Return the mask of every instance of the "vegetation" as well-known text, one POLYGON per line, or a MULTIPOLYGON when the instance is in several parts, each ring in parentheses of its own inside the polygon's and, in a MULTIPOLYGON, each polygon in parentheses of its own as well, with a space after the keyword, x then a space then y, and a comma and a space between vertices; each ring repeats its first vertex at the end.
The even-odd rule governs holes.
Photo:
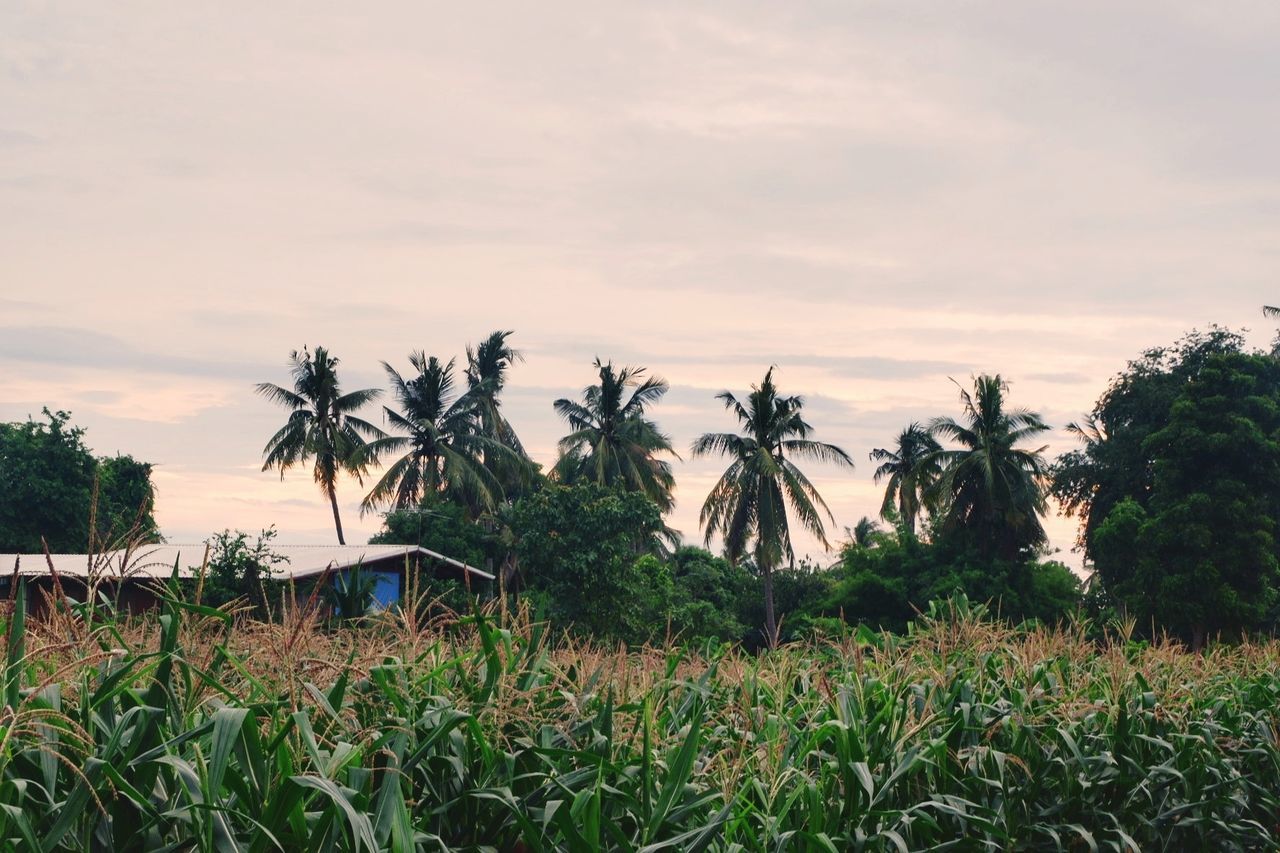
POLYGON ((941 474, 941 447, 931 433, 917 423, 912 423, 898 435, 894 450, 878 448, 870 453, 871 460, 881 463, 874 473, 874 480, 878 485, 883 479, 886 483, 886 489, 880 517, 887 519, 896 517, 910 534, 916 533, 918 519, 926 507, 930 494, 941 474))
POLYGON ((384 436, 369 443, 366 453, 372 458, 403 451, 403 455, 387 465, 386 472, 363 501, 364 510, 388 504, 396 509, 412 508, 428 495, 449 497, 468 507, 491 508, 502 495, 502 485, 484 461, 512 452, 496 438, 485 434, 481 417, 486 412, 496 412, 490 400, 487 404, 480 390, 491 387, 482 383, 457 396, 454 392, 454 361, 444 362, 418 351, 408 357, 417 374, 407 382, 391 365, 383 363, 401 411, 384 408, 387 421, 404 434, 384 436))
POLYGON ((931 504, 941 510, 941 535, 954 537, 963 535, 983 556, 1012 560, 1047 542, 1040 518, 1046 511, 1044 446, 1034 451, 1019 447, 1019 443, 1044 434, 1049 428, 1036 413, 1021 409, 1008 410, 1004 400, 1008 387, 1000 376, 979 375, 974 381, 973 393, 962 390, 963 417, 960 421, 943 416, 930 423, 929 433, 960 445, 954 449, 941 449, 926 457, 926 465, 938 465, 940 472, 931 486, 931 504))
POLYGON ((553 471, 557 479, 566 484, 586 482, 604 486, 616 486, 642 494, 666 513, 673 504, 674 476, 669 462, 658 457, 664 454, 675 455, 670 441, 646 415, 646 410, 661 400, 668 390, 668 383, 657 377, 645 377, 646 369, 626 367, 616 370, 611 362, 603 363, 597 357, 595 364, 600 382, 584 389, 582 403, 563 398, 555 401, 555 410, 569 425, 571 432, 560 440, 560 457, 553 471))
POLYGON ((760 385, 754 386, 744 406, 729 390, 716 395, 739 420, 743 433, 706 433, 693 444, 693 457, 715 454, 728 456, 732 461, 706 499, 700 515, 708 544, 717 533, 723 537, 726 556, 736 562, 749 550, 763 579, 766 641, 772 646, 778 643, 778 629, 773 592, 773 573, 784 559, 793 559, 788 506, 803 528, 827 545, 822 515, 832 516, 820 494, 790 457, 832 463, 852 469, 853 461, 838 447, 808 438, 813 428, 803 419, 801 396, 778 396, 770 367, 760 385))
POLYGON ((1061 457, 1054 469, 1054 492, 1066 510, 1082 518, 1080 542, 1093 564, 1107 604, 1136 618, 1139 624, 1173 632, 1198 648, 1212 635, 1238 636, 1247 631, 1275 631, 1278 579, 1275 534, 1280 513, 1280 364, 1273 356, 1245 351, 1240 336, 1217 329, 1188 336, 1172 347, 1150 350, 1116 378, 1084 424, 1073 427, 1084 447, 1061 457))
POLYGON ((1096 645, 1076 630, 1010 629, 962 599, 932 607, 899 637, 862 631, 752 657, 727 648, 702 654, 667 646, 625 652, 556 641, 521 617, 505 623, 479 614, 421 625, 413 608, 383 614, 330 634, 312 608, 298 608, 273 625, 243 620, 172 598, 163 614, 91 628, 68 610, 54 623, 27 624, 20 604, 8 620, 0 769, 0 841, 6 848, 55 851, 234 850, 913 850, 952 847, 1022 850, 1271 850, 1280 807, 1277 794, 1280 646, 1247 643, 1190 656, 1174 643, 1138 644, 1114 634, 1096 645))
POLYGON ((151 480, 152 466, 128 456, 95 457, 84 443, 84 430, 71 425, 69 412, 43 410, 46 423, 29 419, 24 423, 0 423, 0 553, 41 553, 43 536, 51 552, 78 552, 116 547, 122 543, 158 542, 160 536, 154 518, 155 489, 151 480))
POLYGON ((377 389, 367 389, 341 394, 337 371, 339 360, 322 347, 317 347, 314 354, 305 348, 290 354, 293 390, 270 383, 261 383, 254 387, 259 394, 290 410, 288 421, 269 440, 264 451, 264 471, 278 468, 282 477, 287 470, 314 460, 313 477, 330 502, 339 544, 345 544, 336 494, 337 480, 343 472, 360 479, 370 465, 365 449, 367 440, 383 438, 382 430, 353 414, 382 393, 377 389))
POLYGON ((206 560, 197 582, 195 600, 212 607, 222 607, 236 603, 244 604, 250 613, 264 619, 267 613, 268 595, 266 584, 289 559, 271 549, 277 533, 274 527, 270 527, 253 536, 246 532, 225 530, 208 539, 206 560))

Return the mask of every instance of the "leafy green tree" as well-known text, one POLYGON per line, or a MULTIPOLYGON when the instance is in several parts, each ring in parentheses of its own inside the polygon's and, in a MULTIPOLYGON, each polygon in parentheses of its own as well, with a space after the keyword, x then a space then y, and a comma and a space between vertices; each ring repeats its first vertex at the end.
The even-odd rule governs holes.
POLYGON ((270 383, 260 383, 255 386, 257 393, 291 411, 287 421, 269 440, 264 450, 264 471, 278 469, 282 478, 287 470, 313 460, 313 478, 330 502, 339 544, 345 544, 336 493, 337 479, 344 472, 361 481, 372 459, 368 454, 367 442, 385 436, 379 428, 358 417, 355 413, 382 393, 377 389, 364 389, 342 394, 337 373, 339 360, 323 347, 317 347, 314 354, 305 348, 301 352, 293 351, 290 356, 293 385, 292 390, 270 383))
MULTIPOLYGON (((672 633, 688 642, 697 644, 709 640, 740 642, 746 637, 747 630, 741 618, 759 601, 758 580, 740 565, 736 565, 701 548, 685 546, 679 548, 665 561, 671 584, 670 602, 663 616, 670 625, 672 633)), ((642 560, 660 560, 655 556, 645 556, 642 560)))
POLYGON ((1095 549, 1095 533, 1121 501, 1131 500, 1145 510, 1155 487, 1155 465, 1146 441, 1170 422, 1172 408, 1189 382, 1216 356, 1243 352, 1244 341, 1241 335, 1215 327, 1206 332, 1193 331, 1171 346, 1148 349, 1112 381, 1084 422, 1067 427, 1081 440, 1082 447, 1059 456, 1052 468, 1052 493, 1066 514, 1078 517, 1081 523, 1078 543, 1107 587, 1125 581, 1110 571, 1124 572, 1133 566, 1130 562, 1102 559, 1095 549))
POLYGON ((425 547, 472 566, 482 567, 499 546, 491 534, 467 516, 465 507, 437 496, 429 495, 416 507, 388 512, 384 517, 382 529, 370 538, 370 544, 401 544, 425 547))
POLYGON ((128 455, 109 456, 97 459, 98 492, 97 521, 97 542, 110 545, 117 543, 123 538, 132 541, 159 542, 158 528, 154 519, 155 489, 152 480, 152 465, 138 460, 128 455))
POLYGON ((887 520, 895 512, 909 533, 915 534, 917 520, 925 508, 925 497, 941 475, 940 446, 928 430, 917 423, 912 423, 898 435, 894 449, 877 448, 870 453, 871 460, 881 463, 874 473, 874 483, 886 482, 886 489, 880 516, 887 520))
POLYGON ((386 467, 385 473, 366 497, 361 509, 368 511, 387 504, 396 509, 412 508, 429 495, 443 495, 457 500, 469 507, 491 508, 503 495, 501 483, 484 464, 485 455, 515 460, 515 453, 497 440, 482 434, 480 415, 482 404, 479 392, 455 393, 454 360, 445 363, 418 350, 408 357, 417 375, 407 381, 390 364, 383 363, 401 411, 384 407, 387 422, 403 434, 384 436, 370 443, 368 451, 374 455, 403 454, 386 467))
POLYGON ((1107 570, 1112 593, 1142 621, 1150 619, 1201 648, 1207 636, 1263 629, 1276 602, 1280 578, 1276 541, 1277 517, 1280 512, 1280 363, 1269 357, 1239 352, 1218 354, 1205 359, 1170 409, 1167 424, 1144 439, 1143 449, 1152 462, 1153 486, 1145 506, 1130 497, 1118 503, 1097 530, 1093 541, 1099 566, 1107 570))
POLYGON ((42 410, 47 422, 0 423, 0 552, 40 553, 42 535, 53 552, 80 552, 90 548, 111 548, 127 537, 132 543, 160 541, 154 518, 155 491, 151 479, 151 466, 127 456, 95 458, 84 442, 84 429, 71 425, 69 412, 42 410))
POLYGON ((201 603, 216 607, 220 607, 241 599, 249 605, 253 614, 259 618, 265 617, 268 595, 265 585, 288 558, 274 551, 272 545, 278 533, 272 525, 254 536, 244 531, 224 530, 208 539, 209 555, 200 595, 201 603))
POLYGON ((594 363, 600 382, 584 389, 582 403, 563 398, 554 401, 555 410, 569 425, 571 432, 559 441, 560 456, 554 470, 560 482, 570 484, 586 482, 604 486, 615 486, 642 494, 666 513, 673 505, 674 478, 670 463, 658 457, 663 454, 675 455, 669 437, 663 434, 654 422, 645 418, 646 409, 656 404, 668 391, 669 385, 659 377, 644 377, 645 369, 626 367, 616 370, 611 362, 603 363, 597 358, 594 363))
POLYGON ((716 395, 738 419, 742 433, 706 433, 694 442, 692 456, 721 455, 730 457, 730 464, 705 500, 700 517, 707 544, 716 533, 723 537, 727 558, 735 563, 750 550, 763 579, 764 624, 767 641, 771 648, 778 643, 773 574, 786 558, 794 560, 787 507, 802 527, 828 548, 822 514, 833 520, 823 498, 792 458, 828 463, 852 469, 854 463, 840 447, 808 438, 813 430, 803 417, 803 399, 798 396, 779 396, 769 368, 760 384, 753 387, 744 406, 729 390, 716 395))
POLYGON ((1008 386, 999 375, 980 375, 974 381, 974 393, 961 389, 962 418, 939 417, 930 423, 929 432, 958 444, 958 448, 940 450, 931 455, 941 464, 941 473, 930 491, 932 500, 943 510, 941 532, 946 537, 960 534, 973 541, 982 553, 1009 561, 1048 541, 1040 519, 1046 512, 1046 464, 1043 458, 1044 447, 1029 450, 1018 445, 1050 430, 1038 414, 1022 408, 1008 409, 1004 403, 1008 386))
POLYGON ((643 495, 588 483, 571 486, 551 485, 518 501, 513 510, 512 528, 517 538, 517 550, 527 578, 527 586, 541 613, 560 626, 568 626, 597 637, 633 641, 647 639, 656 630, 655 615, 662 612, 668 578, 646 573, 653 565, 639 562, 639 557, 653 552, 661 525, 660 509, 643 495))

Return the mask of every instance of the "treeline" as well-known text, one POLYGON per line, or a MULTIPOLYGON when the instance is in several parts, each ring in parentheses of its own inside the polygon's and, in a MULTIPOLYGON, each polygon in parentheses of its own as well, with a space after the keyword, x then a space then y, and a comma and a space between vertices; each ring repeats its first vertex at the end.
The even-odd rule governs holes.
POLYGON ((669 629, 691 636, 769 643, 833 619, 899 628, 930 600, 958 591, 996 604, 1007 618, 1059 619, 1082 606, 1095 617, 1129 619, 1139 633, 1171 632, 1198 647, 1207 637, 1273 630, 1278 621, 1276 525, 1280 517, 1280 364, 1272 353, 1247 350, 1241 335, 1215 328, 1143 354, 1114 379, 1085 421, 1068 428, 1082 439, 1081 448, 1050 461, 1041 442, 1049 427, 1036 412, 1011 405, 1001 376, 978 375, 960 394, 960 413, 906 426, 890 446, 872 451, 876 481, 886 485, 880 521, 863 519, 850 529, 834 566, 797 563, 790 532, 797 524, 828 546, 832 514, 800 465, 854 466, 844 449, 815 440, 801 397, 781 395, 770 371, 745 395, 719 394, 738 430, 703 434, 689 454, 724 457, 728 466, 703 502, 700 518, 704 544, 723 543, 722 556, 686 547, 662 519, 672 504, 674 446, 651 416, 669 386, 640 368, 595 361, 596 381, 577 398, 553 403, 567 428, 556 464, 545 474, 527 456, 501 408, 501 395, 519 355, 509 344, 511 332, 496 332, 468 353, 459 383, 454 362, 413 353, 408 377, 384 363, 396 406, 383 406, 384 430, 354 413, 381 395, 379 388, 340 393, 336 360, 326 349, 293 354, 294 387, 259 385, 259 392, 290 408, 289 422, 267 443, 265 468, 286 468, 308 460, 339 521, 334 489, 339 470, 363 478, 382 470, 362 506, 389 512, 378 541, 423 542, 496 567, 501 595, 525 594, 549 617, 598 635, 637 641, 669 629), (1078 544, 1093 572, 1085 590, 1063 564, 1047 559, 1043 520, 1050 494, 1082 522, 1078 544))
MULTIPOLYGON (((1280 362, 1275 353, 1248 349, 1241 335, 1215 327, 1141 354, 1116 376, 1085 419, 1068 427, 1081 446, 1055 459, 1045 457, 1047 425, 1038 413, 1012 405, 1002 377, 982 375, 960 390, 958 411, 906 426, 887 446, 871 452, 875 480, 886 488, 878 520, 865 517, 836 536, 832 515, 807 474, 815 463, 854 468, 844 449, 817 440, 801 397, 780 393, 771 369, 745 394, 717 394, 735 430, 700 435, 688 455, 720 457, 727 466, 701 504, 699 549, 665 523, 673 503, 675 447, 654 418, 669 385, 643 369, 596 359, 593 382, 577 398, 553 401, 566 429, 555 464, 545 471, 530 459, 503 408, 503 392, 520 358, 507 331, 495 332, 457 360, 412 353, 407 372, 384 362, 390 389, 343 390, 336 356, 323 347, 293 353, 291 383, 257 385, 258 392, 288 410, 286 421, 264 447, 264 471, 308 467, 329 502, 339 540, 344 540, 336 490, 344 473, 366 485, 361 511, 384 514, 375 542, 418 543, 496 573, 495 595, 521 597, 558 626, 635 643, 666 635, 766 645, 840 622, 899 629, 929 602, 959 592, 990 603, 1007 619, 1057 620, 1080 610, 1100 622, 1123 620, 1140 636, 1168 632, 1198 648, 1210 637, 1274 631, 1280 621, 1276 528, 1280 520, 1280 362), (1050 496, 1080 521, 1078 544, 1090 573, 1083 587, 1067 567, 1049 558, 1043 522, 1050 496), (837 552, 830 566, 798 560, 791 543, 797 526, 837 552), (387 395, 379 418, 365 413, 387 395)), ((88 538, 87 489, 100 493, 94 530, 137 529, 154 536, 148 466, 126 458, 95 460, 61 412, 48 421, 0 426, 0 550, 38 551, 40 532, 72 551, 88 538), (127 525, 129 500, 138 521, 127 525)))

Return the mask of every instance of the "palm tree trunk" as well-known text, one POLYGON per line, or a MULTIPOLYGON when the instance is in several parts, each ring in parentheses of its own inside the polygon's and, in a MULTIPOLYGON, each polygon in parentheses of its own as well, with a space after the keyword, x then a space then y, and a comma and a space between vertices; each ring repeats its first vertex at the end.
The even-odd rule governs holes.
POLYGON ((773 569, 766 563, 761 566, 763 574, 763 587, 765 611, 765 630, 767 646, 771 650, 776 649, 778 644, 778 632, 776 620, 773 587, 773 569))
POLYGON ((338 541, 340 545, 346 545, 345 541, 343 531, 336 495, 336 487, 332 484, 328 484, 327 491, 331 504, 338 541))

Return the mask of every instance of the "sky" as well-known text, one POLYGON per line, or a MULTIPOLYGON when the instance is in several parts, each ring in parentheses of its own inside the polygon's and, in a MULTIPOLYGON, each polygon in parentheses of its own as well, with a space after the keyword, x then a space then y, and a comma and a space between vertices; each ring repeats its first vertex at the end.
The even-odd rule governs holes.
MULTIPOLYGON (((331 514, 307 472, 261 472, 262 447, 285 414, 251 392, 255 381, 286 382, 289 351, 323 344, 340 357, 345 388, 385 387, 382 360, 405 372, 410 350, 463 359, 465 346, 503 328, 526 359, 512 371, 504 408, 534 458, 549 468, 562 432, 551 401, 582 392, 595 357, 646 367, 672 384, 653 416, 682 452, 672 525, 698 541, 698 507, 725 463, 687 458, 696 435, 736 427, 713 395, 747 390, 773 364, 781 392, 803 395, 816 438, 842 445, 858 463, 852 474, 818 466, 810 473, 833 510, 832 540, 881 503, 868 455, 912 421, 959 413, 956 384, 995 371, 1010 381, 1010 401, 1045 416, 1051 456, 1073 446, 1062 427, 1084 414, 1130 357, 1212 323, 1249 330, 1249 342, 1264 346, 1276 331, 1259 306, 1280 302, 1280 3, 1154 2, 464 3, 76 3, 9 1, 0 6, 0 422, 65 408, 98 454, 126 453, 155 464, 160 527, 171 542, 199 542, 218 529, 278 527, 283 544, 332 542, 331 514)), ((339 487, 349 541, 362 541, 380 526, 377 516, 358 517, 359 484, 339 487)), ((1076 523, 1054 516, 1045 524, 1067 560, 1076 523)), ((813 539, 797 548, 822 557, 813 539)))

